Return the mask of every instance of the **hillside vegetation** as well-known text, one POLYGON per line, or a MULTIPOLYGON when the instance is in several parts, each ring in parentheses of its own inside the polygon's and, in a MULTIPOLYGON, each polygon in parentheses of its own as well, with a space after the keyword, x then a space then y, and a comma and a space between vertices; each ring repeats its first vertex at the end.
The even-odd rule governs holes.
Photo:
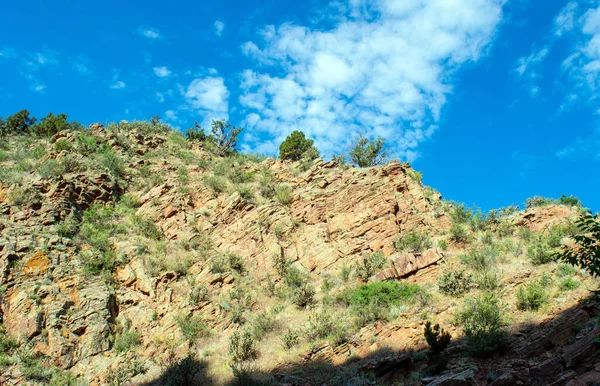
POLYGON ((593 379, 600 352, 595 344, 600 328, 596 292, 597 255, 574 252, 597 248, 597 235, 589 234, 597 220, 573 197, 529 199, 522 208, 513 206, 485 213, 459 203, 445 201, 439 192, 422 184, 421 175, 407 163, 387 160, 384 139, 355 138, 353 148, 325 163, 311 140, 296 131, 280 147, 280 159, 238 153, 235 142, 242 129, 223 121, 214 121, 209 134, 197 124, 184 135, 156 119, 86 127, 51 114, 39 122, 21 111, 0 124, 0 383, 69 385, 186 384, 366 384, 544 384, 554 380, 593 379))

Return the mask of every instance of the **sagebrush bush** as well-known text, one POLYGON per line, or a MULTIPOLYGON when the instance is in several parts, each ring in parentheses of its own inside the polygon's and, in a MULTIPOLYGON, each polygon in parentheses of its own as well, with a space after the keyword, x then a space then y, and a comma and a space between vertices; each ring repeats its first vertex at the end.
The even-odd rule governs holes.
POLYGON ((187 315, 176 317, 176 322, 181 332, 183 337, 192 344, 199 339, 210 336, 210 330, 208 326, 199 315, 187 315))
POLYGON ((469 236, 468 232, 466 228, 463 224, 455 222, 453 222, 450 229, 450 234, 449 236, 450 240, 454 241, 458 243, 464 243, 468 241, 469 240, 469 236))
POLYGON ((456 271, 447 271, 442 274, 438 279, 438 285, 440 292, 453 296, 458 296, 463 294, 468 291, 472 283, 472 275, 463 270, 458 270, 456 271))
POLYGON ((422 291, 420 287, 416 284, 412 284, 404 282, 392 281, 383 281, 364 284, 362 284, 355 288, 344 291, 337 298, 348 305, 366 306, 375 303, 388 307, 392 305, 397 305, 402 303, 414 301, 416 294, 422 291))
POLYGON ((548 243, 547 239, 543 235, 539 235, 527 248, 527 256, 530 261, 535 265, 546 264, 556 260, 557 258, 553 253, 552 249, 548 243))
POLYGON ((229 345, 228 352, 231 359, 233 363, 238 363, 249 360, 255 358, 257 353, 256 348, 255 339, 253 335, 250 331, 236 331, 232 333, 229 339, 229 345))
POLYGON ((465 254, 460 255, 461 262, 468 266, 477 271, 486 271, 493 267, 496 263, 499 253, 498 249, 494 246, 485 246, 480 248, 472 248, 465 254))
POLYGON ((298 342, 299 336, 298 332, 294 329, 288 328, 287 332, 282 335, 282 344, 284 348, 288 350, 296 346, 298 342))
POLYGON ((216 176, 208 176, 203 179, 204 184, 208 187, 216 194, 222 193, 223 192, 227 190, 227 185, 225 181, 220 177, 216 176))
POLYGON ((358 262, 354 264, 354 270, 356 275, 361 281, 365 282, 387 263, 387 259, 380 251, 375 253, 363 253, 363 254, 358 262))
POLYGON ((141 343, 141 335, 137 330, 133 329, 128 329, 116 335, 114 339, 113 348, 118 353, 126 352, 137 346, 141 343))
POLYGON ((547 285, 546 280, 543 279, 539 281, 533 281, 525 285, 520 286, 517 291, 517 303, 516 305, 519 310, 527 310, 536 311, 549 300, 546 287, 547 285))
POLYGON ((496 295, 491 292, 484 292, 474 298, 467 298, 464 307, 457 315, 457 322, 463 327, 468 345, 468 349, 474 356, 487 356, 492 354, 501 348, 501 344, 504 333, 503 328, 502 313, 499 301, 496 295))
POLYGON ((285 206, 289 205, 293 199, 292 190, 288 185, 283 184, 275 187, 275 197, 276 201, 285 206))
POLYGON ((413 230, 408 233, 402 234, 395 240, 394 245, 396 249, 401 252, 406 251, 414 253, 420 253, 427 249, 431 248, 432 244, 430 237, 426 233, 413 230))

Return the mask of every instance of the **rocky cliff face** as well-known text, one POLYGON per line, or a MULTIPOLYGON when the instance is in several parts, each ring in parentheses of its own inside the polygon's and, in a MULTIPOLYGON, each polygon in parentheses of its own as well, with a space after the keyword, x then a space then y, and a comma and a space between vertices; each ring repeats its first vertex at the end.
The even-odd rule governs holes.
MULTIPOLYGON (((556 283, 564 267, 550 260, 534 266, 527 258, 528 243, 562 225, 576 212, 572 207, 554 206, 507 214, 489 222, 456 224, 455 208, 423 184, 409 165, 396 162, 364 170, 322 161, 293 163, 243 156, 215 157, 206 144, 188 143, 178 134, 122 124, 106 128, 96 124, 84 133, 61 132, 49 141, 12 138, 5 144, 0 185, 0 322, 0 383, 109 384, 185 384, 183 378, 171 377, 170 368, 199 384, 231 382, 232 372, 240 379, 251 374, 255 381, 296 384, 338 383, 311 369, 311 363, 325 363, 355 380, 423 384, 530 384, 552 380, 593 379, 598 354, 595 298, 587 307, 577 307, 577 301, 586 298, 596 282, 582 272, 571 272, 578 287, 547 295, 551 299, 537 312, 515 311, 516 288, 550 274, 556 283), (456 268, 471 269, 462 254, 487 246, 496 248, 496 291, 502 291, 509 317, 504 321, 512 347, 498 356, 480 361, 464 355, 461 326, 453 319, 464 299, 440 293, 437 279, 442 273, 456 268), (343 305, 339 298, 363 282, 398 281, 419 285, 418 300, 395 305, 374 318, 364 318, 365 311, 343 305), (430 318, 443 325, 455 338, 450 347, 449 370, 441 375, 428 376, 423 336, 423 322, 430 318), (254 345, 252 354, 236 362, 230 338, 239 331, 248 332, 254 345), (421 248, 401 248, 397 240, 407 235, 427 236, 421 248), (315 334, 318 322, 328 318, 324 334, 315 334), (39 158, 22 156, 22 150, 38 149, 39 158), (455 235, 461 226, 468 238, 455 235), (294 341, 286 346, 283 335, 294 341)), ((482 290, 481 284, 470 284, 474 294, 482 290)))

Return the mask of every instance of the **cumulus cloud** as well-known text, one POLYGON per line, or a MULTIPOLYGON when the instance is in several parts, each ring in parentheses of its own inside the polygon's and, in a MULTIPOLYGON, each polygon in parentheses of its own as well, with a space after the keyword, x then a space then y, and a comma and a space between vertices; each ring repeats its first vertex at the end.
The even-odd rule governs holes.
POLYGON ((213 27, 214 27, 215 35, 219 37, 223 34, 225 28, 225 24, 222 21, 218 20, 216 22, 215 20, 213 27))
POLYGON ((213 119, 228 119, 228 99, 230 94, 224 83, 224 79, 220 77, 207 76, 203 78, 197 78, 191 81, 187 88, 182 89, 182 93, 187 103, 188 107, 201 116, 205 125, 213 119))
POLYGON ((168 77, 171 75, 171 72, 167 67, 163 66, 161 67, 154 67, 153 70, 154 74, 159 77, 163 78, 168 77))
POLYGON ((123 89, 127 86, 126 85, 123 81, 119 80, 118 80, 109 87, 112 89, 123 89))
POLYGON ((153 40, 158 40, 162 39, 162 36, 159 30, 151 27, 143 27, 143 26, 138 28, 138 34, 143 37, 153 40))
MULTIPOLYGON (((331 15, 331 20, 337 20, 331 29, 324 30, 289 24, 265 27, 260 34, 261 41, 244 43, 241 48, 246 55, 267 67, 266 71, 245 70, 242 75, 240 104, 246 109, 245 127, 252 132, 248 139, 270 137, 268 148, 263 143, 260 151, 275 152, 277 144, 293 130, 301 130, 314 140, 325 154, 338 153, 354 134, 365 130, 369 136, 380 135, 387 138, 396 156, 411 160, 416 157, 418 145, 429 138, 435 130, 447 97, 452 91, 453 75, 464 63, 477 61, 485 52, 502 18, 503 0, 465 0, 460 2, 443 0, 352 0, 348 6, 334 8, 340 13, 331 15)), ((258 142, 248 144, 248 149, 257 150, 258 142)))

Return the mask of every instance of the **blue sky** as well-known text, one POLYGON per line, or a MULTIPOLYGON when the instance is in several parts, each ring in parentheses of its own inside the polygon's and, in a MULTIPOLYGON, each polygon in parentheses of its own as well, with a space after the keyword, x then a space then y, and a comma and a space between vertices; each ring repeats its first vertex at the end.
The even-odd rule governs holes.
POLYGON ((520 0, 369 0, 288 2, 283 0, 206 2, 200 1, 145 2, 35 0, 26 2, 7 2, 0 14, 0 115, 5 117, 25 107, 39 118, 49 112, 66 112, 70 118, 85 123, 143 119, 156 115, 184 130, 198 120, 208 127, 212 118, 225 118, 245 128, 241 150, 274 155, 282 139, 296 128, 305 132, 326 156, 341 152, 358 132, 385 137, 393 155, 423 172, 424 183, 438 189, 445 197, 488 209, 520 203, 532 195, 559 197, 562 193, 579 196, 587 207, 600 211, 600 98, 600 3, 596 1, 520 0))

